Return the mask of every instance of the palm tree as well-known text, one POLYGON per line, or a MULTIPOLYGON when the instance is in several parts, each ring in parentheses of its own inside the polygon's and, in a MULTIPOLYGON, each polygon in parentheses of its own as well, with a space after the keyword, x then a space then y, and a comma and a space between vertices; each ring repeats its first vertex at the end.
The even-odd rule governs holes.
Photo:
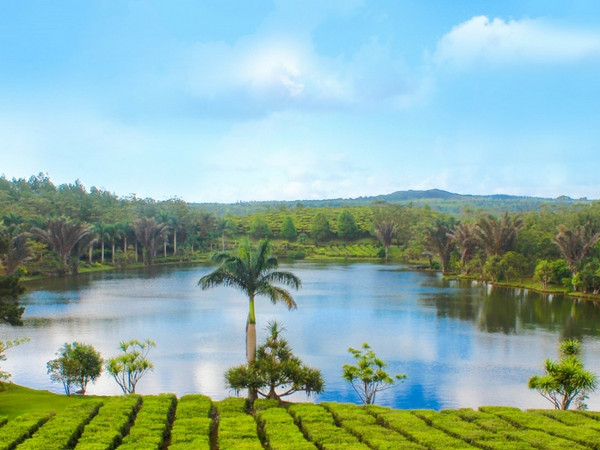
POLYGON ((31 233, 36 236, 49 246, 60 256, 62 264, 61 272, 65 272, 68 266, 68 259, 78 242, 87 236, 92 233, 92 228, 87 224, 73 221, 65 217, 46 220, 44 229, 36 227, 31 227, 31 233))
POLYGON ((425 230, 425 245, 427 249, 434 253, 439 255, 442 263, 442 271, 444 274, 448 272, 451 254, 454 249, 455 245, 452 235, 455 225, 455 221, 453 217, 445 218, 439 217, 434 224, 425 230))
POLYGON ((478 243, 475 230, 477 225, 471 224, 458 223, 450 235, 450 236, 456 244, 460 250, 461 258, 461 269, 464 273, 466 269, 466 264, 475 251, 478 243))
POLYGON ((1 259, 7 275, 10 275, 14 273, 16 269, 24 263, 32 258, 32 253, 29 238, 29 233, 26 232, 22 232, 8 238, 6 252, 1 259))
POLYGON ((157 246, 161 244, 165 238, 168 231, 168 226, 162 223, 157 223, 154 218, 139 218, 134 223, 134 229, 137 240, 141 243, 144 248, 144 263, 151 266, 156 252, 157 246))
POLYGON ((512 249, 517 235, 524 225, 522 218, 517 215, 509 215, 507 211, 504 215, 499 218, 489 215, 480 219, 475 230, 479 242, 485 251, 488 257, 496 255, 500 256, 512 249))
POLYGON ((220 265, 218 269, 200 279, 198 284, 203 290, 219 286, 227 286, 235 288, 245 293, 249 300, 249 312, 246 329, 246 354, 248 362, 254 361, 256 353, 256 335, 255 298, 259 294, 268 297, 274 305, 281 300, 290 309, 295 309, 297 305, 290 293, 286 290, 272 283, 279 283, 289 286, 297 290, 301 285, 300 279, 290 272, 276 270, 278 266, 277 258, 271 255, 271 247, 268 240, 262 240, 256 248, 251 247, 248 240, 238 248, 238 256, 234 256, 226 252, 216 252, 210 258, 220 265))
POLYGON ((552 240, 558 246, 566 261, 573 275, 577 274, 579 267, 579 263, 589 254, 593 247, 600 239, 600 232, 594 233, 589 221, 585 226, 576 226, 571 229, 564 225, 559 225, 557 228, 559 232, 552 240))

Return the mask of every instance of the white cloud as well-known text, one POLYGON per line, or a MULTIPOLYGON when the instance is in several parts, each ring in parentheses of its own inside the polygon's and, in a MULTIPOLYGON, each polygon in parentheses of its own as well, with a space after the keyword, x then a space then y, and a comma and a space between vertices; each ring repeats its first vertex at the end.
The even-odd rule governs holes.
POLYGON ((456 26, 439 41, 432 57, 433 62, 439 65, 449 65, 459 68, 467 66, 487 64, 496 66, 511 63, 555 63, 572 62, 589 58, 598 58, 600 54, 600 33, 556 26, 540 20, 525 19, 504 21, 500 18, 491 19, 485 16, 476 16, 456 26))

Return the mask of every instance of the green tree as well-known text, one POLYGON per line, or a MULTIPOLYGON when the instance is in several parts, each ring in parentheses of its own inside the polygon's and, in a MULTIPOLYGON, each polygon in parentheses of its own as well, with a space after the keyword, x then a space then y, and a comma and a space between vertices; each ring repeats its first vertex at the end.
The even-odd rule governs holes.
POLYGON ((66 394, 70 395, 73 387, 79 387, 78 393, 85 394, 87 386, 90 382, 94 383, 99 376, 101 376, 103 360, 99 352, 95 350, 93 346, 75 342, 71 343, 73 344, 65 343, 59 350, 56 355, 58 358, 47 362, 47 371, 52 381, 62 383, 66 394))
POLYGON ((281 228, 280 235, 281 237, 290 241, 294 241, 297 237, 298 233, 294 224, 292 217, 286 216, 283 221, 281 228))
POLYGON ((146 357, 152 348, 156 347, 156 343, 150 339, 146 339, 142 342, 136 339, 120 343, 120 348, 123 352, 121 355, 111 358, 107 361, 106 368, 107 372, 112 376, 123 391, 124 394, 134 394, 138 382, 148 371, 152 371, 154 367, 153 363, 146 357))
POLYGON ((565 340, 560 345, 560 361, 546 359, 544 366, 546 374, 542 376, 532 376, 528 382, 528 387, 537 391, 554 405, 555 409, 567 410, 573 401, 577 402, 578 409, 586 409, 585 401, 590 393, 594 392, 597 386, 598 380, 596 375, 589 371, 585 370, 581 355, 581 343, 576 340, 565 340))
POLYGON ((389 261, 389 249, 396 234, 398 232, 399 226, 398 219, 391 208, 380 208, 374 211, 374 233, 384 246, 385 250, 385 261, 389 261))
POLYGON ((452 232, 450 232, 450 236, 459 249, 461 257, 460 262, 461 266, 461 270, 464 274, 468 274, 468 270, 469 266, 468 263, 475 253, 478 243, 475 231, 476 225, 472 224, 458 223, 452 232))
POLYGON ((600 239, 600 232, 594 232, 589 222, 583 226, 577 226, 570 228, 565 225, 558 225, 558 234, 554 237, 553 241, 559 248, 570 268, 572 275, 574 275, 578 272, 580 264, 587 255, 592 251, 593 247, 600 239))
POLYGON ((546 260, 539 260, 535 268, 534 275, 534 280, 538 281, 542 284, 542 288, 546 289, 548 285, 552 280, 553 276, 553 272, 551 263, 546 260))
POLYGON ((525 257, 519 253, 512 251, 507 251, 502 257, 500 262, 500 266, 503 276, 503 277, 507 282, 515 278, 523 279, 528 273, 528 266, 527 261, 525 257))
POLYGON ((227 370, 225 377, 227 386, 237 392, 242 389, 255 390, 264 397, 279 400, 283 397, 302 390, 308 395, 314 392, 321 393, 324 389, 324 381, 319 370, 305 366, 299 358, 294 355, 286 339, 282 337, 283 328, 279 326, 277 322, 273 321, 268 324, 267 330, 269 334, 264 343, 258 347, 255 360, 243 365, 236 366, 227 370))
POLYGON ((54 251, 58 254, 62 263, 61 273, 66 273, 68 266, 68 261, 79 241, 92 233, 92 228, 87 224, 74 221, 63 216, 55 219, 50 219, 45 221, 44 229, 36 227, 31 228, 32 234, 37 237, 49 246, 54 251))
POLYGON ((137 240, 141 243, 144 249, 144 264, 148 265, 152 265, 158 246, 160 246, 166 238, 168 231, 168 225, 161 223, 157 223, 154 218, 139 218, 134 223, 134 229, 137 240))
POLYGON ((388 363, 377 357, 375 353, 367 343, 363 343, 361 350, 350 348, 348 350, 356 360, 356 365, 347 364, 343 365, 343 378, 351 384, 353 388, 360 398, 365 404, 374 404, 377 393, 395 387, 406 379, 406 374, 396 374, 393 379, 385 369, 388 363))
MULTIPOLYGON (((289 292, 281 287, 275 285, 276 282, 299 290, 301 283, 300 279, 290 272, 277 270, 278 266, 277 258, 271 255, 271 247, 268 240, 262 240, 255 249, 246 241, 239 247, 237 256, 224 252, 219 252, 211 255, 211 259, 219 265, 218 269, 200 279, 198 284, 203 290, 220 286, 232 287, 245 293, 249 301, 249 311, 246 328, 246 354, 248 362, 254 361, 256 354, 256 331, 255 298, 258 295, 266 296, 275 304, 281 300, 290 309, 296 308, 297 304, 289 292)), ((255 398, 255 394, 249 391, 249 397, 255 398)))
POLYGON ((251 224, 249 231, 250 236, 255 239, 261 239, 268 238, 272 236, 272 232, 270 228, 264 218, 258 216, 254 218, 251 224))
POLYGON ((19 305, 19 296, 24 293, 25 289, 23 285, 20 283, 18 275, 11 275, 7 276, 0 276, 0 324, 3 323, 16 326, 22 326, 23 324, 21 317, 25 310, 25 308, 19 305))
POLYGON ((497 255, 501 256, 506 252, 512 249, 519 231, 523 228, 524 224, 522 218, 516 215, 511 215, 507 212, 499 218, 489 215, 480 219, 475 230, 479 244, 485 251, 488 256, 497 255))
POLYGON ((314 219, 312 224, 310 233, 312 238, 320 242, 328 240, 332 234, 330 225, 329 221, 326 216, 322 213, 317 213, 314 219))
MULTIPOLYGON (((12 341, 0 341, 0 361, 4 361, 7 359, 5 353, 9 349, 20 345, 31 340, 28 338, 23 338, 19 339, 16 339, 12 341)), ((10 379, 11 375, 9 372, 0 371, 0 386, 3 381, 6 381, 10 379)))
POLYGON ((359 233, 358 227, 354 215, 349 211, 345 210, 340 213, 338 218, 337 227, 337 231, 338 237, 348 240, 353 240, 357 238, 359 233))
POLYGON ((425 230, 425 247, 429 250, 440 257, 442 266, 442 272, 447 273, 449 269, 451 254, 455 247, 455 242, 453 239, 452 235, 455 225, 455 219, 451 216, 446 217, 441 217, 437 218, 433 225, 429 227, 425 230))

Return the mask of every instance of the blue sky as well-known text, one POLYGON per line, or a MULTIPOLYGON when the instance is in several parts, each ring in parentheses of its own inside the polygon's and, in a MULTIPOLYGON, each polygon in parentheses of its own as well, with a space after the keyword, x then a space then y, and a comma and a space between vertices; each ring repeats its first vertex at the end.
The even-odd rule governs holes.
POLYGON ((331 198, 383 194, 398 190, 438 188, 460 193, 584 197, 600 199, 600 1, 442 1, 424 0, 184 1, 4 1, 0 2, 0 174, 21 179, 45 171, 56 185, 80 179, 86 187, 97 186, 125 196, 224 202, 331 198))

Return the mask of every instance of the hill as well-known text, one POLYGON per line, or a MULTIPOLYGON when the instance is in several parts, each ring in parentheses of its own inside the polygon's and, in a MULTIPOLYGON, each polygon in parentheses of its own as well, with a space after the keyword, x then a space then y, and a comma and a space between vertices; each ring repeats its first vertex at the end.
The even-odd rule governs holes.
POLYGON ((482 195, 459 194, 437 189, 429 190, 413 190, 397 191, 390 194, 373 196, 363 196, 355 198, 344 198, 317 200, 274 201, 263 201, 241 202, 227 204, 221 203, 195 203, 189 204, 221 216, 229 214, 236 215, 245 215, 277 209, 293 209, 299 206, 311 208, 365 206, 375 205, 379 203, 396 204, 411 204, 418 207, 427 205, 435 210, 452 214, 458 214, 466 210, 476 210, 490 212, 517 212, 534 210, 539 208, 543 205, 554 207, 568 206, 591 202, 587 198, 575 199, 565 196, 561 196, 555 199, 539 197, 517 196, 502 194, 482 195))

